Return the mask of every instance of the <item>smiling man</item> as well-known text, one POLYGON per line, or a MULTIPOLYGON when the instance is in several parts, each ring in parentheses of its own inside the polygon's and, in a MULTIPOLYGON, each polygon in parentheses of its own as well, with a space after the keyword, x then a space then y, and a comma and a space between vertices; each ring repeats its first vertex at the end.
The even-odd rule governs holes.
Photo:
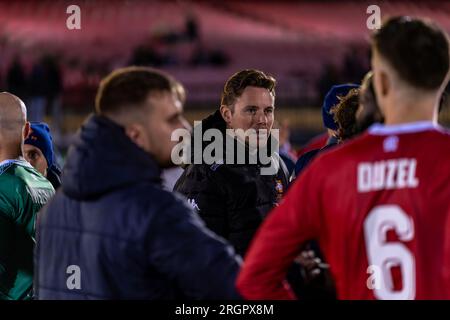
MULTIPOLYGON (((252 163, 248 156, 242 164, 229 163, 227 155, 231 150, 227 147, 223 154, 223 161, 217 161, 212 164, 192 164, 187 167, 175 186, 175 190, 185 195, 209 228, 219 235, 229 240, 239 254, 244 255, 257 229, 267 214, 278 202, 286 189, 288 181, 285 168, 277 153, 270 153, 271 159, 275 159, 280 165, 274 174, 261 174, 261 167, 265 166, 260 162, 252 163)), ((250 69, 241 71, 233 75, 226 83, 223 90, 220 109, 202 121, 202 130, 218 129, 225 138, 227 129, 236 133, 234 149, 236 158, 242 158, 238 145, 245 146, 241 149, 248 153, 267 147, 268 141, 267 133, 271 130, 274 122, 275 100, 275 79, 257 70, 250 69), (253 129, 256 138, 246 134, 253 129)))

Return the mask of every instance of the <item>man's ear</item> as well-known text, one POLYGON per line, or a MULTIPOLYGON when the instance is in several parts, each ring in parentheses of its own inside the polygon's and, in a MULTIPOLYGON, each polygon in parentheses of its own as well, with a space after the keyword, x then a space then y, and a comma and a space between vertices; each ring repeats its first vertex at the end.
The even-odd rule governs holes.
POLYGON ((27 121, 24 126, 22 131, 23 139, 25 140, 27 138, 31 131, 30 123, 27 121))
POLYGON ((221 115, 225 122, 229 125, 231 124, 232 117, 232 113, 231 109, 227 106, 225 105, 221 105, 220 110, 221 115))
POLYGON ((129 124, 124 127, 125 131, 125 133, 130 139, 132 141, 138 146, 148 152, 151 146, 149 144, 148 138, 145 133, 145 131, 142 125, 138 124, 129 124))

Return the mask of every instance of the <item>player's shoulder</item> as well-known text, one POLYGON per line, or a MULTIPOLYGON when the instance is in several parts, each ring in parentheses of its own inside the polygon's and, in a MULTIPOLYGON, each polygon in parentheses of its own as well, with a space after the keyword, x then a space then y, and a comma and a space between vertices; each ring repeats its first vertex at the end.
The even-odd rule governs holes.
POLYGON ((22 162, 24 163, 19 163, 14 165, 9 169, 9 173, 11 177, 11 179, 15 179, 16 183, 24 187, 32 188, 45 189, 53 189, 53 188, 50 182, 33 167, 26 162, 22 162))
POLYGON ((25 186, 25 181, 23 177, 24 173, 22 168, 13 164, 8 164, 6 165, 0 165, 0 181, 1 181, 0 185, 8 189, 10 189, 12 185, 19 186, 25 186))
POLYGON ((436 129, 429 132, 430 136, 429 140, 426 137, 426 142, 424 142, 424 146, 427 148, 426 153, 438 153, 440 157, 445 158, 450 157, 450 129, 442 127, 437 127, 436 129))
POLYGON ((386 127, 382 125, 378 124, 371 127, 365 132, 358 136, 349 140, 335 148, 326 151, 321 154, 321 161, 336 161, 341 157, 354 159, 358 159, 358 155, 365 155, 367 152, 372 153, 380 146, 383 151, 395 151, 399 144, 399 141, 408 142, 408 145, 413 145, 417 148, 439 149, 441 154, 444 152, 450 152, 450 130, 439 125, 436 125, 429 122, 421 122, 417 123, 386 127))
POLYGON ((434 130, 430 130, 429 133, 434 135, 439 139, 440 139, 444 142, 449 143, 450 141, 450 129, 440 126, 436 126, 434 130))
POLYGON ((11 196, 14 195, 20 195, 24 198, 27 196, 36 192, 41 193, 49 194, 49 195, 54 193, 54 189, 50 182, 26 161, 22 160, 15 161, 9 161, 0 165, 0 193, 11 196))
POLYGON ((395 149, 397 146, 401 145, 407 148, 422 152, 430 152, 437 151, 442 155, 449 153, 450 155, 450 130, 432 122, 424 121, 422 122, 410 123, 388 126, 377 125, 369 128, 368 133, 372 135, 382 142, 384 151, 394 151, 396 150, 390 150, 391 147, 395 149))
POLYGON ((20 173, 20 168, 18 168, 12 163, 2 163, 0 166, 0 211, 4 214, 14 217, 17 207, 17 203, 21 201, 20 198, 23 197, 26 192, 26 184, 25 182, 18 173, 18 170, 20 173))

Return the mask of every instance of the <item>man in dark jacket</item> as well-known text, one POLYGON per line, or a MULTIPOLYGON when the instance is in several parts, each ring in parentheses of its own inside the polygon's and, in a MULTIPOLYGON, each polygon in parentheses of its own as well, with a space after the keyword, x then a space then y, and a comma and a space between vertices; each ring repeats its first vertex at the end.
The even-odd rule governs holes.
POLYGON ((173 299, 178 298, 201 299, 238 299, 233 284, 241 261, 226 242, 206 229, 196 213, 179 197, 162 189, 160 175, 160 170, 170 165, 171 150, 175 143, 171 139, 171 132, 186 126, 181 104, 176 93, 176 82, 167 75, 149 68, 130 67, 116 71, 102 81, 96 99, 96 113, 86 120, 69 151, 62 178, 63 182, 54 199, 43 211, 38 224, 35 290, 39 299, 173 299))
MULTIPOLYGON (((186 196, 210 229, 219 235, 229 240, 239 254, 244 255, 257 229, 267 214, 278 202, 286 189, 288 181, 284 165, 277 153, 270 154, 272 160, 279 165, 273 174, 262 174, 261 168, 263 164, 258 162, 254 165, 249 161, 239 164, 230 164, 227 157, 228 148, 223 153, 223 161, 217 161, 212 164, 190 164, 177 182, 174 189, 186 196)), ((232 76, 225 85, 222 97, 220 109, 201 122, 203 133, 209 129, 218 129, 225 137, 226 129, 263 130, 271 131, 274 119, 275 79, 257 70, 244 70, 232 76)), ((237 134, 236 144, 245 143, 246 151, 251 152, 250 142, 237 134)), ((266 141, 257 141, 259 150, 267 149, 267 136, 258 135, 258 139, 265 139, 266 141)))

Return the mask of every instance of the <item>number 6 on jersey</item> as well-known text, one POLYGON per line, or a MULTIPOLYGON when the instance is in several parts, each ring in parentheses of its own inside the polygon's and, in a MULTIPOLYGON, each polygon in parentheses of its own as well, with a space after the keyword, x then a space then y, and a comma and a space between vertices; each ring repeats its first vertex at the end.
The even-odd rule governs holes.
POLYGON ((373 288, 374 294, 377 299, 390 300, 407 300, 415 298, 415 262, 414 257, 406 246, 400 242, 386 242, 387 232, 391 230, 395 231, 400 241, 404 242, 411 241, 414 236, 414 224, 412 219, 397 205, 381 205, 373 208, 369 213, 364 222, 364 229, 366 248, 369 265, 368 272, 374 273, 368 280, 368 288, 373 288), (399 267, 401 271, 403 285, 400 290, 394 290, 393 279, 392 280, 391 269, 395 266, 399 267), (373 283, 369 284, 372 279, 373 283))

